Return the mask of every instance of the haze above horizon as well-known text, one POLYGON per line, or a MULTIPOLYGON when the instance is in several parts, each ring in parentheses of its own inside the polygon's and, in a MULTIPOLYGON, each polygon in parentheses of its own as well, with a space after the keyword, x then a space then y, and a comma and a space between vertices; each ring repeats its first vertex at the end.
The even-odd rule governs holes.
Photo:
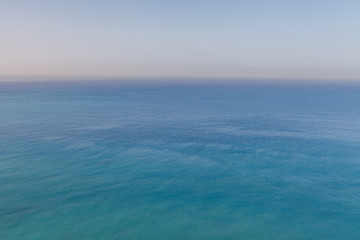
POLYGON ((43 0, 23 1, 0 1, 0 78, 52 77, 59 78, 66 76, 82 78, 93 78, 97 76, 127 78, 220 78, 277 79, 317 79, 360 80, 360 32, 358 27, 360 20, 360 2, 353 0, 306 0, 302 1, 286 0, 268 1, 264 0, 246 1, 229 0, 225 1, 167 1, 123 0, 88 1, 80 0, 47 1, 43 0))

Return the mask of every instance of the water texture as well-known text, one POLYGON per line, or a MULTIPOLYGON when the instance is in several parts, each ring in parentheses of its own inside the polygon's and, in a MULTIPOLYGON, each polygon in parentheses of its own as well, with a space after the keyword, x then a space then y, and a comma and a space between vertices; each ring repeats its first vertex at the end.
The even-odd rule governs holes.
POLYGON ((14 240, 171 239, 258 239, 325 240, 339 239, 360 240, 360 86, 296 85, 130 85, 100 81, 83 83, 0 83, 0 239, 14 240))

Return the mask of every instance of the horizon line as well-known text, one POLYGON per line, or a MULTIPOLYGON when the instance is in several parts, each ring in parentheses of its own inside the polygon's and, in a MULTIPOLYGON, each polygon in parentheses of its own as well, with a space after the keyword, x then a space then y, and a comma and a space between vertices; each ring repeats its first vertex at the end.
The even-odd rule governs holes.
POLYGON ((74 82, 72 83, 81 82, 109 82, 129 84, 327 84, 325 83, 334 84, 360 84, 360 79, 343 79, 321 78, 290 78, 283 77, 279 78, 269 77, 268 78, 260 77, 205 77, 199 76, 195 77, 189 76, 189 77, 159 76, 161 77, 151 76, 147 77, 141 76, 73 76, 70 75, 56 76, 51 75, 47 76, 43 75, 35 76, 0 76, 0 83, 67 83, 74 82))

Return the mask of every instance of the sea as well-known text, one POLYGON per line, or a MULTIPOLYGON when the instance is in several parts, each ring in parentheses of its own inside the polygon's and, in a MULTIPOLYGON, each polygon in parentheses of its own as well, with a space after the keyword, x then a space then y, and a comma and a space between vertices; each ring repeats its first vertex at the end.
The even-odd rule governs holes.
POLYGON ((167 83, 107 81, 58 81, 0 82, 0 240, 86 240, 169 239, 304 240, 360 240, 360 84, 335 82, 259 83, 185 82, 167 83))

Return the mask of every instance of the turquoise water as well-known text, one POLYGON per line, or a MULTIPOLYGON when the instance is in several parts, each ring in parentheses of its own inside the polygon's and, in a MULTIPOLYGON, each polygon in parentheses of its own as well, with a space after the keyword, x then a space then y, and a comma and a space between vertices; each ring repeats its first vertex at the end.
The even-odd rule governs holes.
POLYGON ((360 85, 260 85, 124 85, 113 82, 72 83, 0 83, 0 240, 131 239, 292 239, 339 239, 356 240, 360 238, 360 85))

